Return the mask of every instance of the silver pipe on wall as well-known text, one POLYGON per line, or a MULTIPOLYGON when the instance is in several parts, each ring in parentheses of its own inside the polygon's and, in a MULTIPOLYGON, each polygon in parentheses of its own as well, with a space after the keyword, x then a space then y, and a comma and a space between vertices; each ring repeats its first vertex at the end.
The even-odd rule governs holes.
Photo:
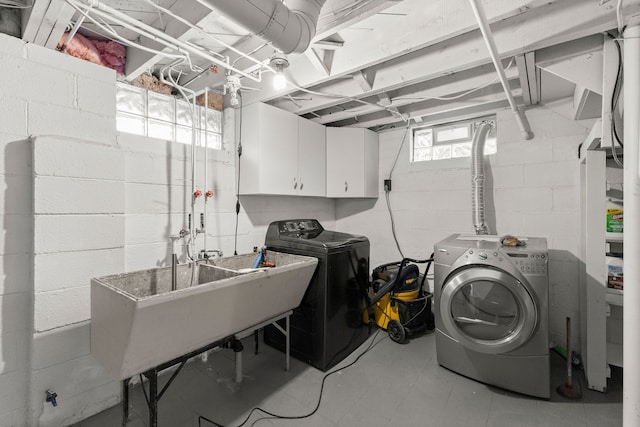
POLYGON ((302 53, 307 49, 316 33, 316 27, 321 8, 326 0, 287 0, 286 5, 279 0, 200 0, 205 1, 228 17, 255 34, 270 42, 284 53, 302 53))
POLYGON ((471 164, 472 198, 472 218, 475 231, 477 235, 489 235, 489 229, 485 221, 484 180, 485 182, 484 165, 484 148, 487 135, 491 128, 491 124, 487 122, 482 122, 477 128, 474 133, 472 143, 471 164))

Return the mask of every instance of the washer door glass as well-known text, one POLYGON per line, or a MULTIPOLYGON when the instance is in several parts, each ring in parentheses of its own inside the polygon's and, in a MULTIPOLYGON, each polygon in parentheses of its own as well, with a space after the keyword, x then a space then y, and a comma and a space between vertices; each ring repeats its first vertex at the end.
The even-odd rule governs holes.
POLYGON ((472 267, 453 274, 447 281, 443 287, 440 305, 443 321, 451 335, 466 346, 474 350, 487 353, 504 353, 515 349, 527 341, 534 332, 537 321, 535 303, 525 286, 513 276, 503 271, 485 267, 472 267))

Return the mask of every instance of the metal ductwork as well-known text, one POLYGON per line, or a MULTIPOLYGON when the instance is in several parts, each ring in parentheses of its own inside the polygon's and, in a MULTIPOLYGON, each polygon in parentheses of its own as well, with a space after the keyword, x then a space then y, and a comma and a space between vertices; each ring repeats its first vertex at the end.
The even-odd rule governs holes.
POLYGON ((489 235, 489 229, 485 222, 484 183, 485 179, 484 168, 484 148, 487 135, 491 128, 491 124, 487 122, 482 122, 476 129, 474 133, 472 142, 471 165, 472 187, 472 209, 473 223, 477 235, 489 235))
POLYGON ((270 42, 277 48, 285 53, 302 53, 307 49, 316 33, 316 27, 321 8, 326 0, 287 0, 286 5, 280 0, 207 0, 210 4, 228 17, 248 30, 270 42))

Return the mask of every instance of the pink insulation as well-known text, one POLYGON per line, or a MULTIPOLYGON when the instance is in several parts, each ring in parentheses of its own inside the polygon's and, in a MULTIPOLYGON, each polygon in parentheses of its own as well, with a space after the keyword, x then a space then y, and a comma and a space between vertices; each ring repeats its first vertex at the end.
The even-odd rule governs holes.
MULTIPOLYGON (((114 69, 120 74, 124 74, 124 69, 126 58, 126 47, 115 42, 111 41, 104 41, 92 40, 77 33, 67 46, 65 52, 72 56, 80 58, 88 61, 97 64, 114 69)), ((68 33, 64 33, 57 45, 59 50, 67 39, 68 33)))
POLYGON ((100 53, 102 59, 106 64, 106 66, 115 70, 120 74, 124 74, 124 69, 126 58, 126 47, 114 41, 94 41, 94 43, 100 53))

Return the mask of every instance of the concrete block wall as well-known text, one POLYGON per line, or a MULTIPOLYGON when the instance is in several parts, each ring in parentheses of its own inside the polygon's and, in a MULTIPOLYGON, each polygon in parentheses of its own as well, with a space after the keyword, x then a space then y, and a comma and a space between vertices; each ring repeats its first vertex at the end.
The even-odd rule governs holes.
MULTIPOLYGON (((487 157, 487 219, 492 232, 499 235, 511 234, 529 236, 546 237, 551 251, 549 264, 551 337, 552 343, 564 344, 565 340, 565 317, 569 316, 579 322, 579 252, 580 234, 578 145, 584 140, 592 125, 592 121, 574 121, 571 117, 571 100, 567 99, 527 110, 526 115, 536 136, 530 141, 524 140, 510 111, 498 111, 498 153, 487 157)), ((407 137, 392 177, 391 204, 400 245, 405 255, 416 258, 429 257, 435 243, 453 233, 472 233, 470 158, 413 164, 409 163, 409 135, 407 137)), ((336 205, 336 227, 369 236, 372 246, 371 266, 401 259, 392 238, 390 220, 382 187, 376 202, 361 200, 339 200, 336 205)), ((387 178, 405 131, 401 129, 380 134, 380 180, 387 178)), ((579 345, 579 331, 574 327, 573 345, 579 345)))
POLYGON ((32 425, 67 425, 83 418, 83 414, 97 403, 89 401, 90 396, 100 396, 100 400, 106 404, 115 404, 120 398, 119 384, 90 354, 89 341, 90 315, 90 278, 124 270, 124 162, 121 150, 114 145, 115 130, 111 130, 111 144, 60 137, 36 136, 33 140, 33 158, 34 238, 33 242, 34 324, 31 400, 32 425), (52 388, 58 395, 58 408, 44 403, 43 392, 52 388))
MULTIPOLYGON (((171 236, 179 233, 181 229, 188 229, 188 216, 191 212, 191 147, 150 138, 127 134, 119 134, 117 140, 124 154, 125 174, 125 270, 130 271, 169 265, 171 260, 171 236)), ((227 144, 228 151, 209 150, 207 158, 208 169, 206 184, 204 178, 204 148, 196 149, 196 188, 204 193, 208 190, 214 191, 213 197, 207 200, 202 196, 196 199, 195 215, 195 226, 200 229, 200 213, 204 214, 206 202, 206 249, 220 249, 226 257, 232 255, 236 247, 238 253, 251 252, 254 246, 263 246, 267 226, 271 221, 288 218, 315 217, 328 227, 334 226, 335 204, 333 200, 322 198, 276 197, 268 196, 246 196, 241 198, 237 246, 235 242, 236 200, 234 148, 227 144)), ((205 235, 199 234, 195 242, 196 253, 205 248, 205 235)), ((179 246, 181 263, 187 260, 187 249, 184 241, 180 241, 179 246)), ((234 110, 229 110, 224 114, 234 114, 234 110)))
MULTIPOLYGON (((4 122, 0 133, 3 160, 0 165, 5 197, 0 199, 0 213, 3 217, 4 233, 0 233, 1 246, 0 315, 0 426, 59 426, 73 424, 120 401, 120 384, 90 356, 89 278, 168 264, 170 259, 169 236, 188 226, 185 214, 191 210, 190 147, 149 138, 115 134, 115 75, 112 71, 0 33, 0 70, 6 78, 0 84, 0 112, 4 122), (59 394, 57 408, 44 401, 47 388, 59 394)), ((229 152, 210 150, 208 184, 204 185, 202 149, 198 149, 198 187, 204 191, 211 189, 216 195, 207 202, 207 247, 222 249, 227 256, 233 254, 235 222, 235 164, 233 140, 233 114, 229 114, 231 126, 225 146, 229 152)), ((238 253, 247 252, 263 243, 267 225, 273 220, 296 217, 316 217, 329 227, 335 223, 335 202, 326 198, 243 197, 238 229, 238 253)), ((204 210, 204 198, 198 199, 195 222, 204 210)), ((205 244, 201 234, 197 240, 197 251, 205 244)))
POLYGON ((88 191, 73 175, 61 173, 73 160, 75 153, 67 151, 65 157, 57 155, 62 161, 59 170, 44 172, 48 177, 33 178, 33 151, 36 139, 43 135, 59 135, 68 138, 78 138, 113 144, 115 132, 114 98, 113 93, 114 72, 50 50, 28 44, 5 34, 0 34, 0 70, 4 78, 0 86, 0 114, 3 118, 0 133, 2 160, 0 167, 5 196, 0 203, 0 214, 3 220, 0 296, 0 426, 62 425, 61 418, 45 420, 44 390, 52 385, 52 378, 58 377, 62 389, 59 415, 72 412, 69 396, 81 394, 85 389, 81 381, 77 389, 69 379, 76 376, 75 361, 88 357, 88 349, 81 345, 88 330, 79 326, 88 319, 86 309, 82 308, 88 294, 75 258, 68 255, 74 247, 73 241, 82 241, 75 226, 81 222, 69 224, 68 212, 93 212, 88 206, 85 195, 78 197, 64 209, 58 208, 72 199, 62 188, 71 184, 71 191, 88 191), (58 251, 59 235, 70 236, 60 241, 67 249, 58 251), (35 187, 43 197, 33 204, 35 187), (38 229, 38 242, 34 240, 34 229, 38 229), (56 338, 43 339, 45 333, 56 338))

